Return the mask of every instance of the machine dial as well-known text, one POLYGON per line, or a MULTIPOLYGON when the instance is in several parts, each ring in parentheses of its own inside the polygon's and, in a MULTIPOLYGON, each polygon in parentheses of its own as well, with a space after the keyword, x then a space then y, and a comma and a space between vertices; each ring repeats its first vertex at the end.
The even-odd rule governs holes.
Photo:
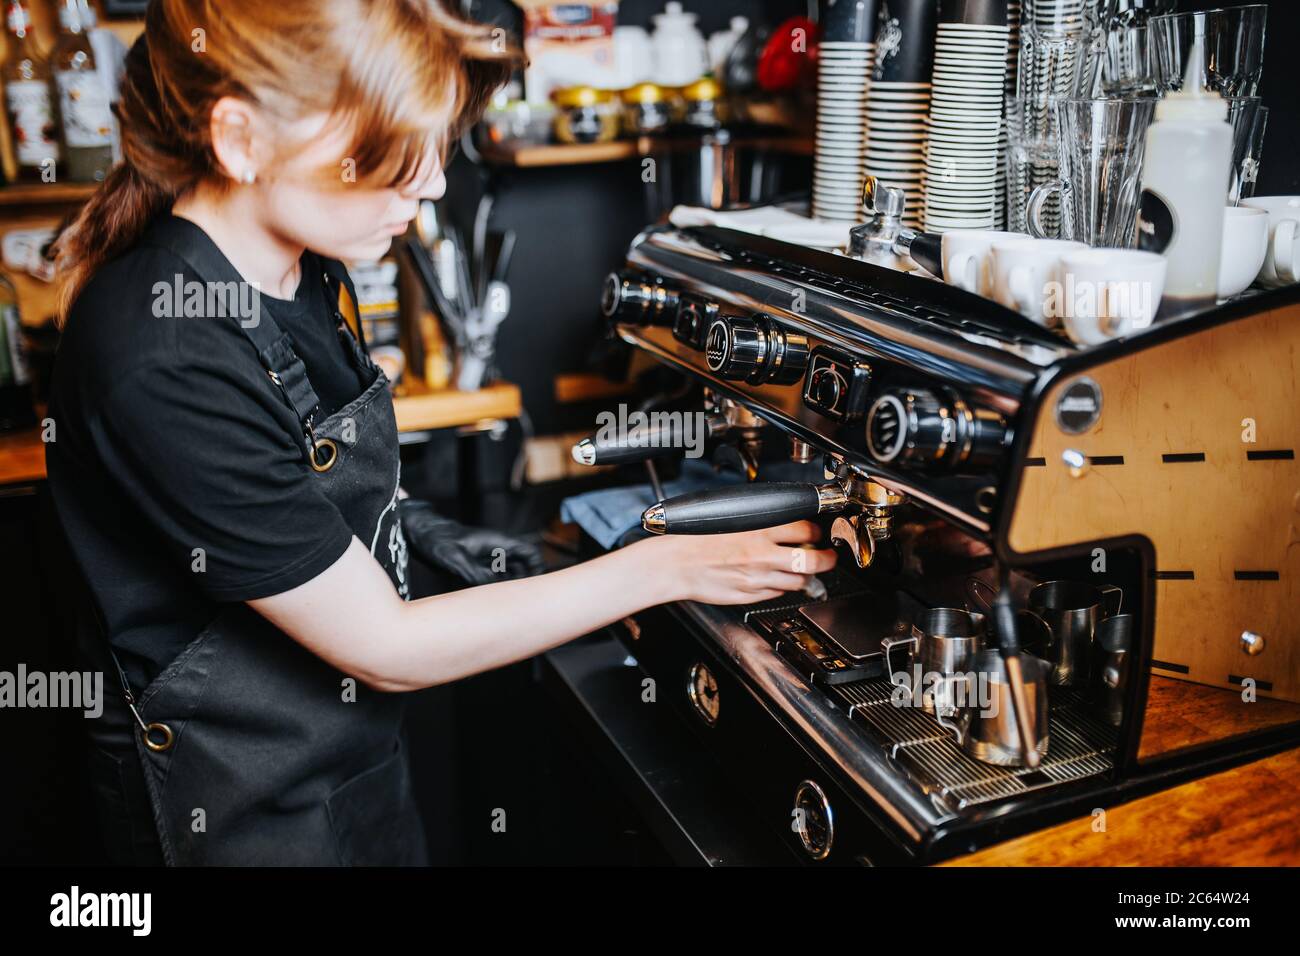
POLYGON ((970 409, 963 401, 923 389, 889 390, 875 401, 867 415, 866 436, 869 451, 880 462, 909 464, 935 471, 978 471, 991 465, 1004 449, 1007 433, 1004 423, 997 414, 970 409))
POLYGON ((673 326, 673 335, 679 341, 696 349, 705 349, 708 334, 711 323, 719 311, 716 304, 705 303, 682 297, 673 326))
POLYGON ((792 824, 806 853, 814 860, 824 860, 830 853, 834 838, 833 811, 826 795, 820 786, 811 780, 803 780, 796 790, 792 815, 792 824))
POLYGON ((751 318, 725 316, 715 319, 709 328, 705 349, 708 368, 728 380, 760 383, 790 384, 801 379, 808 365, 809 347, 806 337, 780 329, 767 315, 751 318))
POLYGON ((602 294, 601 306, 603 314, 610 319, 617 318, 640 325, 671 325, 676 315, 678 304, 678 295, 659 283, 642 278, 613 273, 606 278, 602 294))
POLYGON ((867 428, 868 447, 874 457, 883 462, 918 460, 930 462, 947 450, 946 441, 956 441, 955 420, 930 392, 917 390, 886 393, 876 400, 868 413, 867 428))
POLYGON ((719 688, 715 677, 705 664, 698 662, 691 667, 688 683, 688 695, 694 711, 710 728, 716 724, 720 711, 720 699, 719 688))
POLYGON ((766 330, 757 323, 750 320, 736 317, 723 317, 715 320, 710 327, 706 342, 706 360, 710 369, 726 379, 755 382, 760 382, 769 347, 766 330))
POLYGON ((809 394, 822 406, 829 408, 834 408, 838 406, 846 389, 846 383, 844 377, 835 368, 822 368, 815 370, 809 382, 809 394))
POLYGON ((823 415, 841 422, 852 422, 860 420, 865 415, 872 371, 867 362, 825 346, 819 346, 812 354, 803 396, 805 404, 823 415))

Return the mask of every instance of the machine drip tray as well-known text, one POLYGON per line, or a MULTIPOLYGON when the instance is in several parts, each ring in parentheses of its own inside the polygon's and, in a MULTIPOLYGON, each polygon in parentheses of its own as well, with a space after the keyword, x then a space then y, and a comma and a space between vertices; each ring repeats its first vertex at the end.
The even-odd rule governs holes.
MULTIPOLYGON (((942 800, 953 812, 1110 772, 1114 767, 1118 730, 1097 717, 1080 691, 1068 688, 1052 688, 1049 748, 1038 769, 1003 767, 984 763, 967 754, 933 716, 918 707, 896 707, 892 702, 893 686, 878 666, 873 672, 851 670, 839 663, 833 668, 818 669, 811 660, 796 667, 858 722, 867 736, 882 745, 899 770, 926 793, 942 800)), ((807 620, 799 611, 844 598, 862 599, 868 602, 876 591, 870 584, 838 570, 819 576, 826 586, 827 599, 815 603, 805 594, 793 594, 758 604, 737 608, 743 621, 781 649, 783 630, 792 619, 807 620)))
POLYGON ((1037 769, 993 766, 974 759, 957 746, 950 731, 943 729, 930 714, 917 707, 897 707, 891 702, 892 686, 884 677, 827 687, 826 692, 849 708, 850 716, 865 725, 886 747, 891 757, 928 793, 940 795, 955 811, 1112 771, 1118 730, 1094 717, 1086 701, 1076 690, 1053 688, 1058 697, 1051 710, 1049 751, 1037 769))

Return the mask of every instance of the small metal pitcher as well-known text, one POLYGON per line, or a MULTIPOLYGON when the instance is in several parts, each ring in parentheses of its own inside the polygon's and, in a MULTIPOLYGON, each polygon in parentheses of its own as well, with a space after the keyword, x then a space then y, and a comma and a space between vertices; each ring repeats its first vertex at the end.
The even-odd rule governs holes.
POLYGON ((1136 639, 1136 617, 1130 613, 1107 618, 1098 625, 1093 651, 1091 698, 1101 716, 1114 726, 1119 726, 1123 720, 1129 677, 1130 654, 1136 639))
MULTIPOLYGON (((975 655, 959 696, 961 706, 956 721, 950 720, 947 714, 935 713, 940 725, 953 732, 957 743, 969 755, 985 763, 1002 766, 1019 766, 1023 764, 1021 741, 1005 665, 1001 653, 996 650, 984 650, 975 655), (983 696, 977 682, 982 680, 985 685, 983 696)), ((1028 653, 1020 653, 1031 730, 1038 755, 1046 756, 1049 744, 1049 687, 1052 664, 1028 653)))
POLYGON ((919 614, 908 637, 882 639, 881 644, 890 681, 898 687, 902 684, 892 666, 891 653, 896 646, 910 645, 907 666, 907 674, 920 666, 913 692, 920 697, 921 706, 929 713, 942 712, 951 717, 957 712, 954 700, 955 682, 963 678, 976 654, 984 647, 985 619, 983 615, 956 608, 930 608, 919 614))
POLYGON ((1027 611, 1020 615, 1020 620, 1029 624, 1031 633, 1024 643, 1025 647, 1037 651, 1052 664, 1052 682, 1059 686, 1082 686, 1087 684, 1094 640, 1098 624, 1105 619, 1117 615, 1121 608, 1123 593, 1120 588, 1105 584, 1096 586, 1078 581, 1050 581, 1038 585, 1030 591, 1027 611), (1037 640, 1033 639, 1033 630, 1038 631, 1037 640))

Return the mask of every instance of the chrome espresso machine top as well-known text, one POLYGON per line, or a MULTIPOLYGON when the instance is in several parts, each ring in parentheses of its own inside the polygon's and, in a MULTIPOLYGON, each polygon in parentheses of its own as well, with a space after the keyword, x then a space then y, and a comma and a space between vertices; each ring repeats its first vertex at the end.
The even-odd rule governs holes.
MULTIPOLYGON (((1300 669, 1294 612, 1300 601, 1300 476, 1293 451, 1300 431, 1300 295, 1295 288, 1258 294, 1094 348, 1082 348, 995 303, 933 280, 726 229, 664 227, 641 234, 605 290, 604 308, 620 338, 701 385, 699 411, 713 440, 729 444, 748 481, 668 499, 646 510, 643 527, 651 533, 710 533, 816 518, 845 551, 823 594, 796 596, 741 610, 676 604, 627 639, 640 663, 686 685, 684 710, 772 813, 799 819, 791 844, 812 859, 927 860, 948 856, 1269 748, 1295 744, 1300 718, 1300 669), (952 681, 971 669, 987 672, 1015 716, 999 722, 951 704, 952 681), (1188 692, 1225 709, 1224 724, 1202 739, 1170 732, 1188 692), (788 459, 824 466, 814 480, 764 481, 773 445, 788 459), (939 670, 931 695, 899 707, 895 671, 939 670), (790 746, 788 763, 749 739, 766 720, 790 746), (729 697, 766 716, 727 725, 718 704, 729 697), (1243 689, 1262 706, 1245 711, 1243 689)), ((626 463, 662 454, 674 436, 641 434, 581 442, 574 456, 588 464, 626 463)))

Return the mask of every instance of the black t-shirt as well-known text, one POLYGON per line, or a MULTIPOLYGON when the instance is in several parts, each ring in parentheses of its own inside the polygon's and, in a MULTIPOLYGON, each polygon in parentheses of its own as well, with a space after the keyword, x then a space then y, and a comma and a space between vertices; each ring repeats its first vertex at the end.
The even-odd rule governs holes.
MULTIPOLYGON (((223 604, 279 594, 312 579, 336 561, 349 545, 353 533, 341 514, 320 490, 305 459, 301 424, 258 358, 237 317, 184 317, 170 291, 204 280, 165 245, 168 237, 188 232, 207 256, 225 258, 197 224, 166 214, 131 250, 103 267, 89 282, 71 311, 57 354, 50 409, 56 439, 46 446, 49 484, 65 535, 101 611, 114 648, 137 694, 209 623, 223 604)), ((303 256, 300 285, 292 302, 261 295, 260 305, 290 337, 320 400, 322 418, 356 398, 368 382, 341 337, 325 294, 322 263, 310 252, 303 256)))

